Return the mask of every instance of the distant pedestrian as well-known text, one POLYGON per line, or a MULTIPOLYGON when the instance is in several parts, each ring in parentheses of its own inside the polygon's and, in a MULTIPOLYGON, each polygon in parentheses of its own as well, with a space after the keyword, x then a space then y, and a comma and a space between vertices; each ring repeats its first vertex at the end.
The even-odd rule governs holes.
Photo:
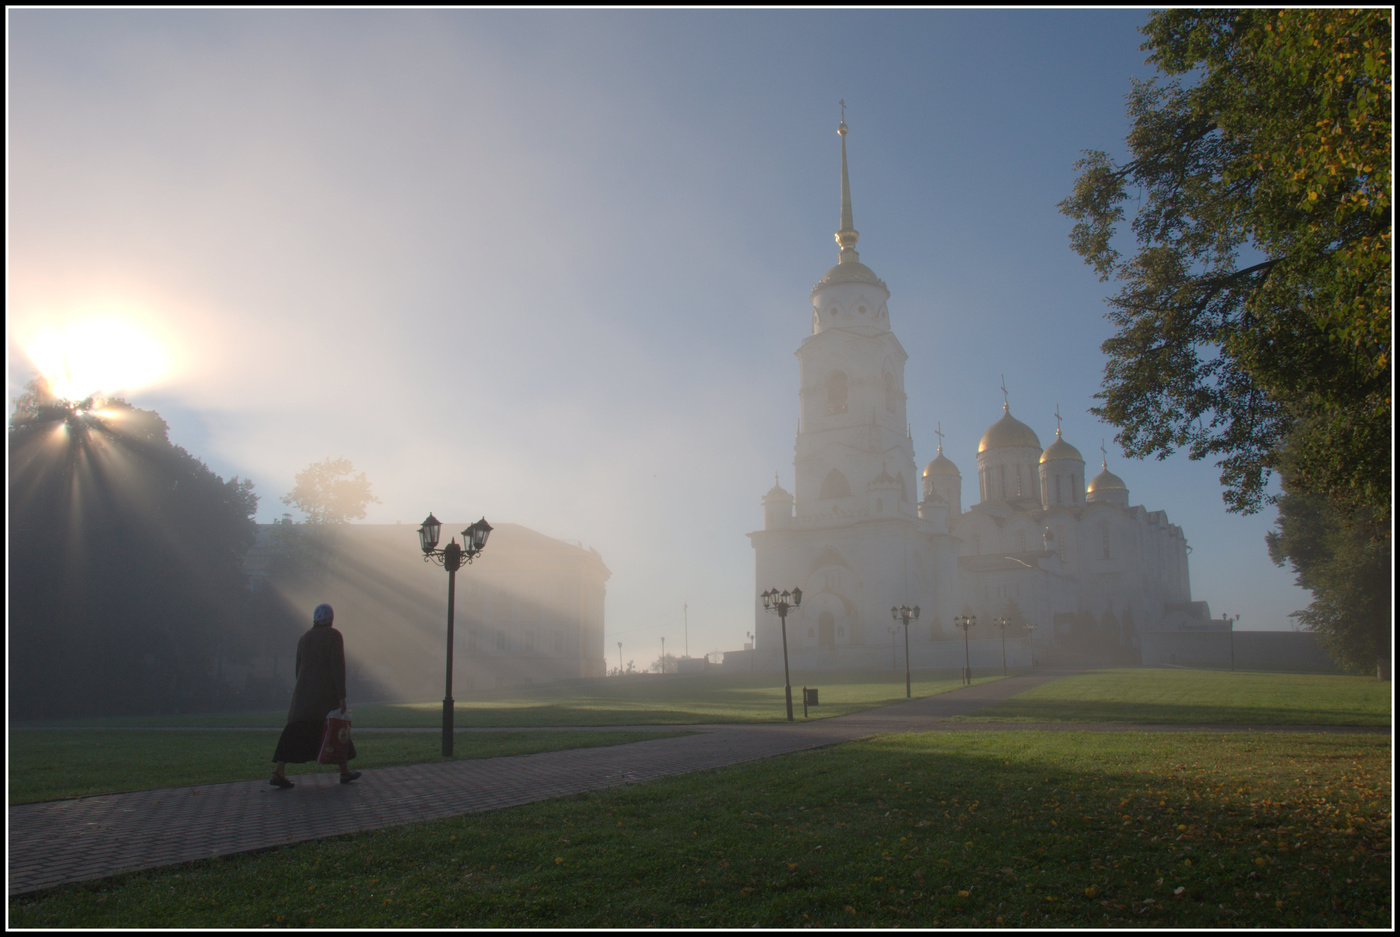
MULTIPOLYGON (((302 635, 298 642, 296 658, 296 682, 286 724, 273 755, 275 767, 269 783, 282 789, 296 786, 285 775, 285 764, 315 761, 319 755, 326 714, 335 709, 345 710, 347 702, 343 637, 332 625, 334 616, 332 606, 322 603, 313 612, 313 627, 302 635)), ((341 783, 348 783, 360 777, 362 772, 349 770, 348 760, 357 756, 351 739, 345 759, 339 763, 341 783)))

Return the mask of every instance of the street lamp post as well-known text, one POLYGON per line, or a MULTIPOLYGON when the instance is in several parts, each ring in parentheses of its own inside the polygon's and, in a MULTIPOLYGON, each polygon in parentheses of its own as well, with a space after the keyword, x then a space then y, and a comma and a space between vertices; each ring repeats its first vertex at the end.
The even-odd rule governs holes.
POLYGON ((618 640, 617 645, 619 653, 619 676, 621 676, 623 672, 622 657, 622 642, 618 640))
POLYGON ((1035 658, 1033 642, 1032 638, 1033 632, 1037 626, 1033 623, 1029 622, 1025 622, 1023 626, 1026 632, 1026 636, 1028 648, 1030 654, 1032 671, 1035 667, 1035 658))
POLYGON ((452 695, 454 619, 455 609, 455 574, 464 563, 468 565, 483 551, 492 528, 483 517, 462 532, 463 545, 459 546, 454 537, 445 548, 436 549, 442 524, 430 513, 418 531, 425 562, 431 561, 445 568, 449 575, 447 631, 446 686, 443 704, 442 757, 453 757, 454 706, 452 695))
POLYGON ((964 615, 953 618, 955 625, 964 631, 965 641, 965 665, 962 676, 963 685, 970 686, 971 681, 969 642, 968 636, 970 629, 976 625, 976 616, 968 616, 964 615))
POLYGON ((1005 646, 1005 632, 1010 623, 1007 618, 1003 617, 993 620, 998 627, 1001 633, 1001 638, 1003 665, 1003 675, 1007 676, 1007 668, 1005 646))
POLYGON ((800 588, 795 588, 789 592, 785 590, 781 592, 775 587, 762 593, 760 597, 766 610, 779 615, 782 635, 785 681, 786 712, 788 721, 794 721, 785 625, 786 614, 790 608, 799 608, 802 594, 800 588))
POLYGON ((891 607, 892 618, 903 623, 906 649, 906 699, 912 698, 911 689, 908 630, 910 621, 919 619, 920 609, 917 605, 912 608, 905 606, 891 607))
POLYGON ((1230 659, 1230 668, 1233 672, 1235 669, 1234 648, 1233 637, 1234 626, 1241 616, 1237 612, 1233 617, 1227 614, 1223 614, 1222 618, 1228 622, 1230 659))
POLYGON ((746 636, 749 637, 750 647, 751 674, 754 670, 754 659, 756 656, 756 636, 751 632, 746 632, 746 636))

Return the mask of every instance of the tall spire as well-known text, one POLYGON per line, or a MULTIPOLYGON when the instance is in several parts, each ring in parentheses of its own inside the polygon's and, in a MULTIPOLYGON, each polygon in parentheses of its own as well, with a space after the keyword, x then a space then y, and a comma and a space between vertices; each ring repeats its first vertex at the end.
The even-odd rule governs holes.
POLYGON ((846 149, 846 138, 848 128, 844 120, 844 99, 840 103, 842 110, 842 118, 838 127, 838 133, 841 138, 841 207, 840 230, 834 235, 840 248, 838 263, 858 263, 859 255, 854 249, 859 237, 858 232, 854 229, 849 186, 846 149))

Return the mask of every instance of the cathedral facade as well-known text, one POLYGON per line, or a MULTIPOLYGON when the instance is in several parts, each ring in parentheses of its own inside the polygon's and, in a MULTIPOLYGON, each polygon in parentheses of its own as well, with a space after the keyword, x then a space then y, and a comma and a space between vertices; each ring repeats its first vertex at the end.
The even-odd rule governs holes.
MULTIPOLYGON (((1210 616, 1204 603, 1191 602, 1185 535, 1163 513, 1130 504, 1126 484, 1106 467, 1086 484, 1084 458, 1059 432, 1048 447, 1003 404, 1003 415, 983 434, 976 456, 976 501, 963 510, 963 474, 942 451, 919 473, 905 411, 904 370, 908 356, 891 329, 888 286, 859 259, 851 209, 844 119, 838 129, 841 140, 841 216, 838 261, 811 290, 811 332, 798 347, 801 416, 796 440, 792 494, 777 484, 762 498, 763 529, 749 534, 755 551, 756 595, 770 588, 803 590, 801 605, 787 614, 787 647, 793 665, 812 669, 876 667, 903 645, 902 629, 892 634, 891 606, 920 606, 920 618, 909 626, 909 661, 915 667, 959 667, 967 654, 986 667, 1004 651, 1012 666, 1030 663, 1031 648, 1133 654, 1145 632, 1177 629, 1210 616), (954 623, 961 616, 977 617, 977 625, 965 636, 954 623)), ((781 622, 756 600, 753 654, 768 667, 782 650, 781 622)))

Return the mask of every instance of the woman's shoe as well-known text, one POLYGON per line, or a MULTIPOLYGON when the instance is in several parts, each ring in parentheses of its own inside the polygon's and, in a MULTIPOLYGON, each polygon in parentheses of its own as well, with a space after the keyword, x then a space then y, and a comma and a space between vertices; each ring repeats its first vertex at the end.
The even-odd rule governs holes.
POLYGON ((340 783, 345 784, 349 783, 361 777, 361 771, 352 771, 351 773, 340 775, 340 783))
POLYGON ((269 783, 274 786, 279 788, 288 789, 292 788, 296 785, 284 776, 281 776, 274 773, 270 778, 269 783))

